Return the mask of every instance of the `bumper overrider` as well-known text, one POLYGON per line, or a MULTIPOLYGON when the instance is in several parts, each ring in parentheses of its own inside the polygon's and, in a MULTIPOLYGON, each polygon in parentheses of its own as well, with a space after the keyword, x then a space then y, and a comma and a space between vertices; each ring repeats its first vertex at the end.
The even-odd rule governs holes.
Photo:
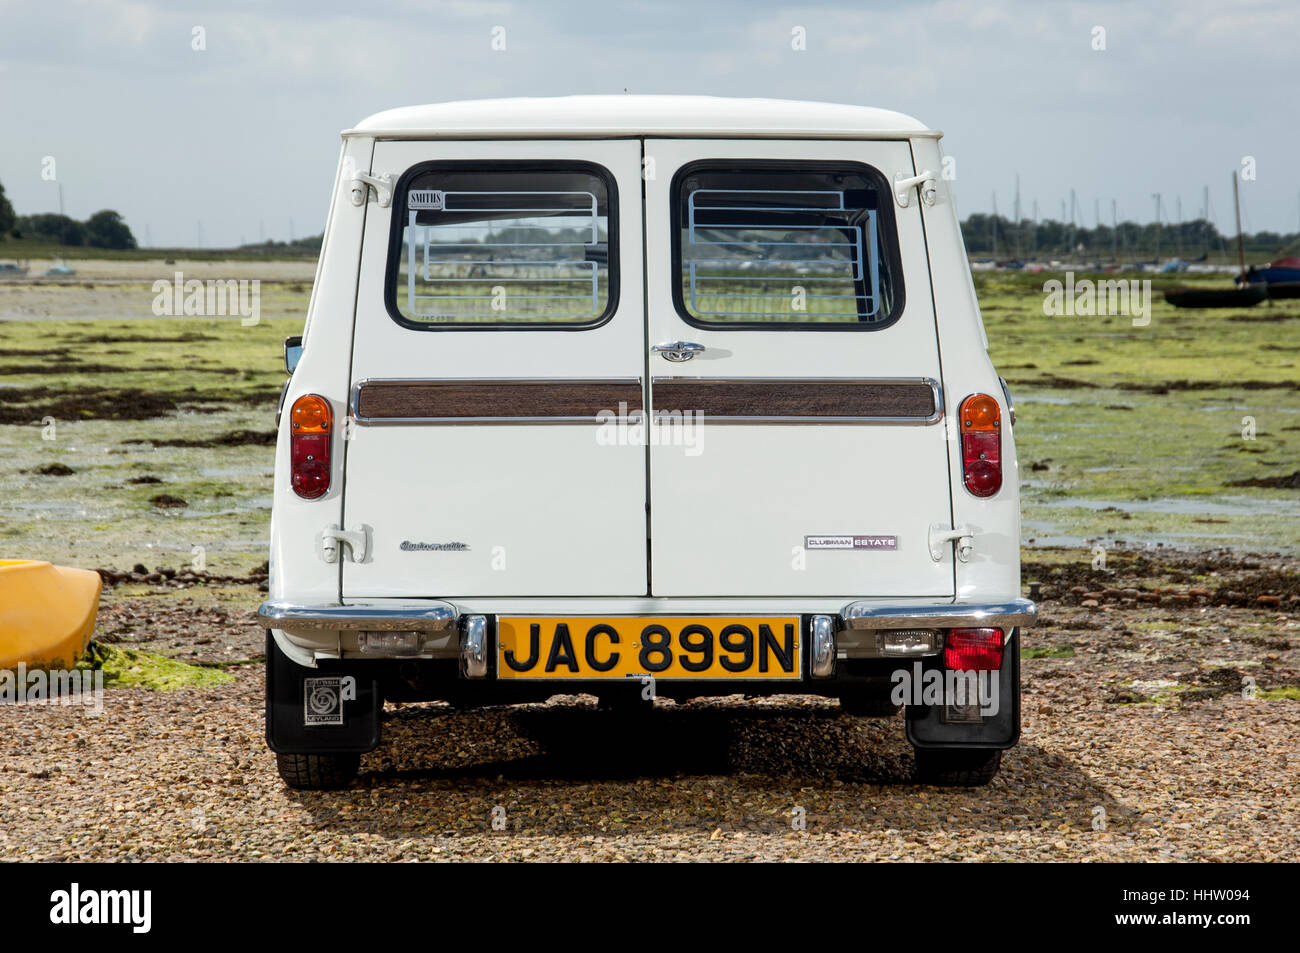
MULTIPOLYGON (((459 613, 452 603, 432 602, 403 606, 345 605, 305 606, 270 600, 259 607, 258 618, 267 628, 281 631, 292 640, 321 644, 332 640, 337 650, 319 653, 327 657, 386 658, 459 658, 462 676, 481 679, 489 674, 488 615, 459 613)), ((1033 602, 1022 598, 1003 602, 917 605, 863 601, 847 603, 838 614, 806 614, 809 651, 808 674, 814 678, 831 678, 837 660, 904 658, 924 658, 942 654, 949 629, 1000 628, 1007 632, 1034 625, 1038 610, 1033 602)))

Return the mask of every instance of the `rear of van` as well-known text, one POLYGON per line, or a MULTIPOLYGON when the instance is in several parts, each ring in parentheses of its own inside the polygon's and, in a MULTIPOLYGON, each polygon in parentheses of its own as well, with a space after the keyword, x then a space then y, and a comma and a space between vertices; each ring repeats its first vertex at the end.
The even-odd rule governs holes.
POLYGON ((276 685, 267 710, 271 746, 291 757, 354 753, 378 742, 378 707, 386 696, 517 701, 580 690, 612 698, 778 692, 818 692, 869 714, 908 709, 909 740, 945 764, 1014 744, 1019 729, 1015 629, 1033 620, 1033 606, 1019 598, 1017 467, 1009 402, 989 359, 936 135, 899 114, 856 107, 679 97, 580 97, 411 108, 375 116, 348 133, 300 361, 285 393, 273 514, 271 599, 263 606, 276 685), (912 701, 897 672, 918 683, 953 663, 978 665, 1004 683, 998 714, 912 701), (332 722, 309 724, 311 677, 332 722), (346 679, 332 708, 322 678, 346 679))

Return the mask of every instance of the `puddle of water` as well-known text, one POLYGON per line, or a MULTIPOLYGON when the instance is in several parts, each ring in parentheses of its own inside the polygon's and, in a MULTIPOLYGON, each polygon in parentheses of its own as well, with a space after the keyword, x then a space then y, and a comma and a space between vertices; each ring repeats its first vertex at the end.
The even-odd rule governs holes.
POLYGON ((176 508, 177 515, 186 518, 202 518, 220 516, 241 515, 260 510, 270 511, 273 497, 268 496, 252 497, 239 505, 221 509, 206 510, 198 509, 192 506, 184 508, 176 508))
POLYGON ((1055 548, 1059 547, 1076 548, 1084 548, 1088 543, 1089 538, 1072 535, 1056 533, 1046 528, 1043 532, 1034 532, 1028 524, 1023 524, 1022 531, 1024 537, 1021 542, 1023 546, 1034 548, 1040 547, 1055 548))
MULTIPOLYGON (((1176 551, 1196 551, 1208 548, 1259 549, 1259 537, 1242 530, 1233 532, 1230 526, 1213 530, 1179 530, 1175 532, 1159 532, 1143 531, 1128 527, 1115 531, 1098 530, 1088 535, 1064 532, 1060 524, 1045 520, 1023 520, 1022 525, 1022 545, 1030 548, 1049 547, 1069 547, 1088 548, 1101 543, 1108 546, 1119 544, 1145 546, 1150 549, 1160 548, 1176 551)), ((1285 542, 1277 542, 1285 548, 1292 545, 1285 542)), ((1080 501, 1081 505, 1098 501, 1080 501)))
MULTIPOLYGON (((85 508, 83 503, 47 502, 12 502, 6 503, 0 513, 7 513, 33 515, 38 519, 49 516, 72 517, 87 517, 91 512, 85 508)), ((95 514, 97 518, 105 518, 107 513, 97 510, 95 514)))
POLYGON ((1300 516, 1300 505, 1291 500, 1257 499, 1245 497, 1221 497, 1213 499, 1190 498, 1171 498, 1137 501, 1117 501, 1073 498, 1034 501, 1034 505, 1055 508, 1081 508, 1097 511, 1110 508, 1129 513, 1166 513, 1184 515, 1267 515, 1300 516))
POLYGON ((1089 548, 1105 540, 1106 546, 1119 543, 1140 545, 1154 548, 1158 543, 1164 550, 1181 551, 1202 549, 1206 546, 1245 549, 1251 549, 1252 540, 1242 535, 1203 533, 1183 533, 1175 535, 1161 533, 1144 533, 1137 535, 1118 535, 1101 534, 1086 536, 1061 533, 1055 524, 1037 522, 1022 523, 1022 546, 1029 548, 1089 548))
POLYGON ((1086 402, 1078 398, 1068 397, 1062 397, 1040 394, 1031 395, 1017 394, 1016 399, 1017 405, 1024 404, 1041 403, 1063 405, 1072 405, 1086 402))
POLYGON ((251 476, 265 476, 274 474, 274 466, 247 466, 241 467, 200 468, 199 472, 203 477, 222 478, 233 478, 251 476))

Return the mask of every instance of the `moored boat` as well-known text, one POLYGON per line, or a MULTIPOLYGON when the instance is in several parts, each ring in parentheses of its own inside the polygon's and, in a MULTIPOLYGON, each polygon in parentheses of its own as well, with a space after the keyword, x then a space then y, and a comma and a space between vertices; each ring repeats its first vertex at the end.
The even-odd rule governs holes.
POLYGON ((1227 289, 1171 288, 1164 292, 1165 300, 1177 308, 1217 308, 1251 307, 1270 297, 1270 285, 1264 281, 1254 282, 1250 280, 1245 263, 1241 224, 1240 203, 1236 172, 1232 177, 1234 205, 1237 228, 1237 243, 1239 274, 1236 280, 1236 287, 1227 289))
POLYGON ((1165 301, 1178 308, 1212 308, 1251 307, 1269 298, 1269 288, 1263 285, 1246 285, 1237 288, 1225 289, 1171 288, 1164 292, 1165 301))
POLYGON ((1300 298, 1300 280, 1295 281, 1268 283, 1266 286, 1268 295, 1270 299, 1285 299, 1300 298))
POLYGON ((1300 283, 1300 258, 1291 257, 1279 259, 1262 266, 1252 266, 1245 270, 1239 281, 1250 284, 1266 284, 1270 285, 1300 283))

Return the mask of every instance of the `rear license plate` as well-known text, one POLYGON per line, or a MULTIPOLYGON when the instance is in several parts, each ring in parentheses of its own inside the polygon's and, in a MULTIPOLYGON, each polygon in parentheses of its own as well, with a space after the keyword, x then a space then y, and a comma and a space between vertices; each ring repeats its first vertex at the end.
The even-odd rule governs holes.
POLYGON ((801 678, 801 627, 798 617, 693 617, 500 617, 497 622, 497 677, 519 679, 596 679, 652 676, 658 679, 720 679, 787 680, 801 678))

